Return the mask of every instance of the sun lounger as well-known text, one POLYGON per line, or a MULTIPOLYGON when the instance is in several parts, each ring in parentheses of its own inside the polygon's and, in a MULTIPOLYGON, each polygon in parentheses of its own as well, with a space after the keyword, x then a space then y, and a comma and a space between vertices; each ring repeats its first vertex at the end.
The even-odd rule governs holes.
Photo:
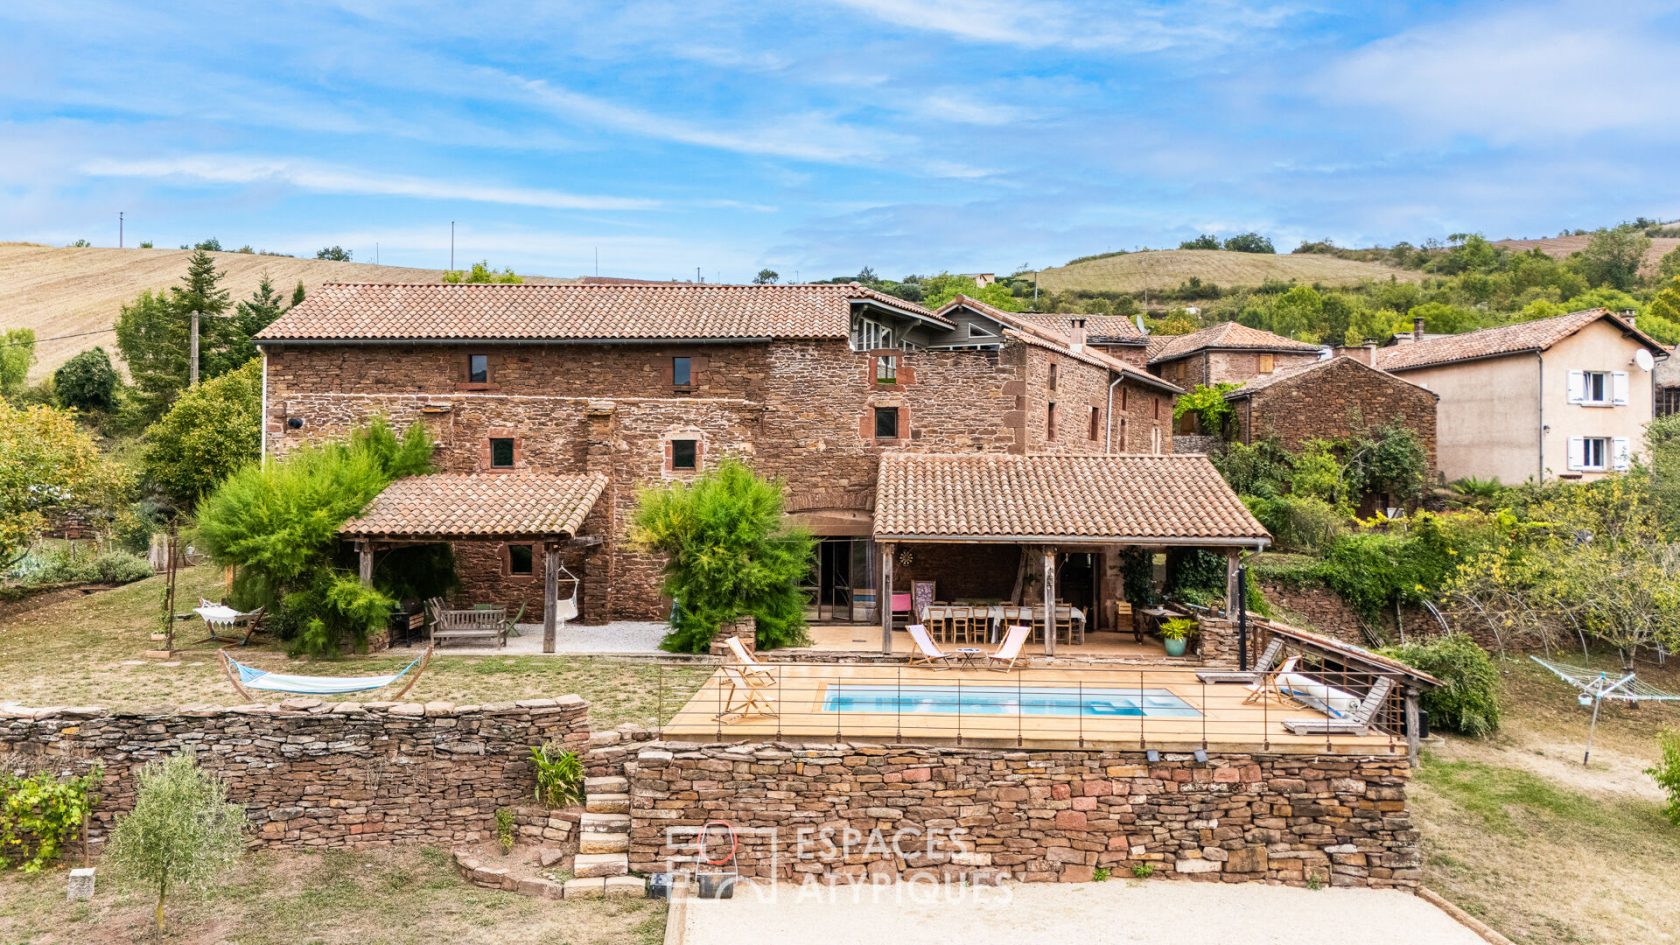
MULTIPOLYGON (((1392 679, 1384 677, 1378 679, 1362 701, 1358 701, 1351 711, 1339 717, 1333 715, 1327 719, 1286 720, 1283 725, 1292 733, 1298 735, 1329 734, 1363 735, 1368 731, 1393 685, 1392 679)), ((1317 684, 1332 691, 1321 699, 1321 710, 1329 713, 1341 711, 1335 707, 1342 702, 1340 697, 1352 699, 1346 692, 1317 684)), ((1289 678, 1281 678, 1279 690, 1299 701, 1304 701, 1302 697, 1315 698, 1313 693, 1297 694, 1289 678)))
POLYGON ((1017 661, 1021 660, 1021 650, 1032 630, 1029 626, 1016 625, 1008 628, 1003 642, 995 653, 987 655, 987 661, 995 671, 1006 672, 1014 668, 1017 661))
POLYGON ((1283 646, 1282 639, 1274 636, 1248 671, 1221 669, 1200 670, 1195 673, 1201 682, 1213 684, 1226 683, 1252 683, 1264 677, 1276 663, 1282 652, 1283 646))
POLYGON ((910 656, 910 665, 926 665, 938 668, 949 668, 951 656, 942 652, 932 640, 925 626, 920 624, 911 624, 907 629, 919 652, 910 656))
POLYGON ((726 639, 726 646, 739 666, 741 673, 749 679, 773 680, 774 675, 769 669, 759 662, 749 653, 745 649, 739 638, 733 636, 726 639))
POLYGON ((1281 703, 1293 701, 1290 696, 1280 691, 1278 680, 1282 677, 1294 675, 1294 670, 1301 657, 1293 655, 1287 659, 1274 671, 1262 671, 1248 687, 1249 693, 1244 700, 1244 704, 1254 704, 1268 699, 1281 703))
POLYGON ((719 721, 752 717, 774 717, 776 712, 763 692, 774 685, 774 677, 769 673, 761 669, 756 672, 734 664, 727 664, 722 667, 722 680, 723 704, 715 719, 719 721))

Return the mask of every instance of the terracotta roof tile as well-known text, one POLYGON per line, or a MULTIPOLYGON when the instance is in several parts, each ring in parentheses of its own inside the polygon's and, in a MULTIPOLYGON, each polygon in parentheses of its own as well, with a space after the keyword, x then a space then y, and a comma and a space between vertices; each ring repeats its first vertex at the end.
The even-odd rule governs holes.
POLYGON ((1244 398, 1275 385, 1292 381, 1344 362, 1362 369, 1423 390, 1427 389, 1381 370, 1373 368, 1357 358, 1345 355, 1335 357, 1300 366, 1281 369, 1270 375, 1248 381, 1241 387, 1226 393, 1226 399, 1231 400, 1244 398))
POLYGON ((1666 350, 1660 344, 1605 309, 1592 309, 1554 317, 1523 322, 1458 334, 1427 337, 1420 341, 1377 349, 1376 366, 1388 371, 1400 371, 1464 361, 1544 350, 1600 319, 1606 320, 1652 350, 1654 354, 1665 354, 1666 350))
POLYGON ((1064 335, 1071 334, 1073 319, 1085 318, 1088 339, 1095 341, 1099 339, 1112 343, 1135 344, 1144 344, 1148 337, 1139 331, 1134 321, 1129 316, 1105 315, 1089 315, 1058 313, 1018 313, 1019 318, 1064 335))
POLYGON ((918 306, 855 284, 785 285, 646 284, 617 282, 602 284, 327 284, 258 334, 259 340, 470 340, 770 338, 848 338, 853 300, 864 300, 941 324, 943 320, 918 306))
POLYGON ((435 474, 403 478, 392 483, 356 518, 343 525, 340 534, 357 537, 424 538, 488 538, 574 535, 607 485, 607 478, 599 475, 565 476, 518 473, 490 474, 435 474))
POLYGON ((1319 350, 1319 346, 1298 341, 1233 322, 1225 322, 1187 335, 1174 336, 1156 348, 1152 340, 1149 352, 1150 362, 1173 360, 1205 349, 1248 350, 1282 352, 1310 352, 1319 350))
POLYGON ((1204 455, 1094 455, 1090 456, 977 454, 959 455, 889 453, 882 457, 877 487, 874 532, 877 539, 955 538, 978 541, 1173 542, 1252 545, 1270 538, 1204 455))
POLYGON ((1004 336, 1036 347, 1052 351, 1123 374, 1132 380, 1176 394, 1184 393, 1182 389, 1157 376, 1141 370, 1098 349, 1088 346, 1078 351, 1073 350, 1068 336, 1033 319, 1026 313, 1012 313, 959 294, 950 302, 940 308, 936 314, 944 317, 957 308, 966 308, 992 319, 1005 327, 1004 336))

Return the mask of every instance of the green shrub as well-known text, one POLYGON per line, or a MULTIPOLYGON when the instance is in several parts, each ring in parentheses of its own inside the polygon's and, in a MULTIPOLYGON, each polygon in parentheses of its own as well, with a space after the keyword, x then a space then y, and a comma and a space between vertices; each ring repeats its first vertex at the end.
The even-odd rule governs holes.
POLYGON ((531 758, 536 771, 536 787, 534 797, 538 803, 551 808, 568 806, 582 801, 584 772, 581 760, 576 753, 553 743, 531 747, 531 758))
POLYGON ((1680 825, 1680 730, 1665 729, 1658 734, 1658 742, 1661 758, 1659 763, 1646 771, 1667 794, 1668 800, 1663 813, 1673 824, 1680 825))
POLYGON ((395 604, 393 599, 376 589, 363 586, 356 576, 328 571, 318 582, 305 590, 286 595, 281 602, 281 609, 294 623, 293 635, 288 640, 288 651, 295 655, 331 655, 347 649, 364 651, 370 638, 385 628, 395 604))
POLYGON ((1242 496, 1244 503, 1273 537, 1275 547, 1284 550, 1317 551, 1326 547, 1345 530, 1347 515, 1323 499, 1293 495, 1285 495, 1269 499, 1256 496, 1242 496))
POLYGON ((498 843, 504 855, 511 853, 515 843, 516 836, 515 829, 516 829, 514 812, 509 808, 499 808, 495 814, 496 832, 498 843))
POLYGON ((760 478, 737 459, 728 459, 691 482, 643 490, 632 523, 632 540, 636 547, 665 556, 663 593, 677 602, 670 632, 661 645, 674 652, 705 653, 721 625, 749 614, 757 620, 757 648, 773 649, 805 641, 804 597, 799 587, 807 575, 815 545, 808 532, 787 526, 783 517, 783 489, 779 482, 760 478))
POLYGON ((155 893, 155 921, 158 932, 163 932, 166 898, 172 891, 200 892, 225 877, 243 851, 246 816, 241 806, 227 802, 225 782, 201 770, 192 754, 181 754, 145 764, 137 774, 138 789, 134 809, 116 822, 104 857, 121 880, 155 893))
POLYGON ((1501 716, 1498 672, 1488 654, 1465 633, 1456 632, 1424 641, 1415 641, 1384 649, 1384 654, 1440 679, 1444 685, 1421 694, 1421 706, 1430 713, 1431 725, 1472 737, 1487 737, 1498 730, 1501 716))
POLYGON ((151 576, 154 572, 146 558, 126 551, 112 550, 98 555, 88 565, 89 579, 100 583, 123 584, 134 582, 151 576))
POLYGON ((0 862, 11 861, 25 873, 34 873, 57 860, 66 844, 77 836, 93 805, 92 790, 102 779, 102 769, 96 768, 87 774, 65 780, 44 772, 28 777, 0 772, 0 862))

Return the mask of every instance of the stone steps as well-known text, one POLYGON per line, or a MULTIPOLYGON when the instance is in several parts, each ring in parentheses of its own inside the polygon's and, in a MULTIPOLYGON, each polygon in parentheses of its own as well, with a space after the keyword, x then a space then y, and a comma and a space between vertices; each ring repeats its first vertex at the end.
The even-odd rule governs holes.
POLYGON ((627 876, 609 876, 596 878, 579 878, 570 880, 564 883, 564 896, 568 899, 611 898, 643 898, 646 893, 645 880, 639 877, 627 876))
POLYGON ((621 832, 586 832, 581 834, 578 853, 585 854, 627 853, 629 846, 629 834, 621 832))
POLYGON ((609 814, 628 814, 630 803, 629 793, 590 793, 586 799, 585 810, 590 813, 609 814))
POLYGON ((586 812, 580 816, 580 829, 585 832, 597 833, 628 832, 630 825, 630 819, 628 813, 610 813, 586 812))
POLYGON ((629 784, 627 777, 617 776, 584 778, 584 788, 587 796, 593 796, 597 794, 628 794, 629 784))
POLYGON ((573 874, 579 879, 624 876, 628 874, 628 858, 626 853, 596 853, 592 854, 580 853, 574 858, 573 874))

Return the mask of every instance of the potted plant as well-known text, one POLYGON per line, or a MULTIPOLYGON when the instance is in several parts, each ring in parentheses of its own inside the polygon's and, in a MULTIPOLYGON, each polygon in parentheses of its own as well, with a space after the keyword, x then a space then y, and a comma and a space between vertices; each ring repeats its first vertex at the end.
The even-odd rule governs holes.
POLYGON ((1160 626, 1160 634, 1163 640, 1166 653, 1170 656, 1179 657, 1185 654, 1189 637, 1196 629, 1197 623, 1193 618, 1180 617, 1164 621, 1160 626))

